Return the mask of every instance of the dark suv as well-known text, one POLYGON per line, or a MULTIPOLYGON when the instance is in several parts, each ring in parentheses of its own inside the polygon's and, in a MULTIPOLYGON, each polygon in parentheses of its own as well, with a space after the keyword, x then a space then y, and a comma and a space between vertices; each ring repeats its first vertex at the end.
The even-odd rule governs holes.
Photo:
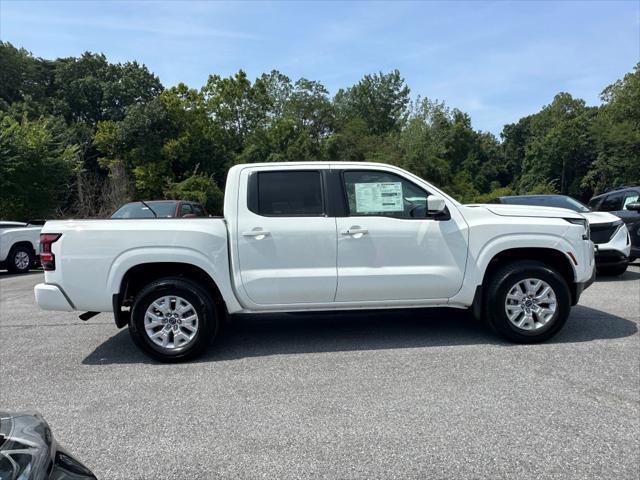
POLYGON ((617 216, 623 220, 627 226, 631 240, 631 247, 630 262, 640 257, 640 186, 634 186, 632 187, 622 187, 594 197, 589 202, 589 207, 595 211, 604 211, 609 212, 617 216))

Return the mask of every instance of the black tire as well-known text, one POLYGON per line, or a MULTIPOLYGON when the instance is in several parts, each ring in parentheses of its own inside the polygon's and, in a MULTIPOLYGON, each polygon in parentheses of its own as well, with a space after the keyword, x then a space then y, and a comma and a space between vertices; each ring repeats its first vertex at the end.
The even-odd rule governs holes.
POLYGON ((611 266, 605 266, 597 267, 597 273, 604 276, 618 276, 623 274, 627 271, 628 263, 624 263, 626 264, 611 266))
POLYGON ((534 343, 546 341, 558 332, 565 324, 569 315, 571 306, 571 295, 566 281, 560 274, 545 264, 534 261, 523 261, 510 263, 496 271, 489 280, 488 286, 484 300, 484 317, 494 331, 507 340, 517 343, 534 343), (510 289, 519 282, 529 278, 543 280, 552 288, 556 298, 556 309, 552 317, 541 327, 531 330, 522 329, 511 323, 505 310, 505 305, 510 289))
MULTIPOLYGON (((186 279, 177 277, 167 277, 154 281, 141 290, 135 299, 132 309, 129 331, 134 342, 146 355, 163 362, 178 362, 192 359, 201 354, 216 336, 219 326, 219 316, 211 295, 198 284, 186 279), (147 310, 152 303, 165 296, 175 296, 180 297, 190 303, 197 314, 198 320, 198 327, 193 339, 183 346, 166 348, 155 343, 146 332, 145 325, 145 317, 147 310)), ((170 337, 175 343, 175 336, 169 331, 170 337)))
POLYGON ((31 247, 24 245, 17 245, 12 247, 6 260, 7 266, 7 270, 12 273, 26 273, 33 268, 35 261, 35 253, 31 247), (28 263, 24 265, 25 253, 28 259, 28 263))

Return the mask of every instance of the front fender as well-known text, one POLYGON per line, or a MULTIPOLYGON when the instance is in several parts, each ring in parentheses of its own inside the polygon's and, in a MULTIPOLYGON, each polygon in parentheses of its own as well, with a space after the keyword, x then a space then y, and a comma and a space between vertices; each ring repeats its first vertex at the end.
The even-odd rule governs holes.
POLYGON ((565 238, 558 235, 537 233, 539 234, 506 234, 494 238, 482 247, 477 255, 475 263, 477 267, 475 280, 480 284, 483 278, 489 264, 495 256, 507 250, 521 248, 542 248, 555 250, 563 254, 572 266, 575 280, 575 266, 572 261, 567 252, 573 252, 575 250, 565 238))
POLYGON ((482 285, 484 277, 491 260, 501 253, 513 249, 551 249, 560 253, 567 259, 573 270, 574 280, 576 276, 576 269, 574 264, 567 252, 575 252, 570 242, 561 235, 548 233, 508 233, 494 237, 484 244, 474 249, 472 244, 469 250, 469 258, 467 264, 467 272, 463 287, 456 295, 449 300, 450 304, 467 307, 472 305, 477 287, 482 285))

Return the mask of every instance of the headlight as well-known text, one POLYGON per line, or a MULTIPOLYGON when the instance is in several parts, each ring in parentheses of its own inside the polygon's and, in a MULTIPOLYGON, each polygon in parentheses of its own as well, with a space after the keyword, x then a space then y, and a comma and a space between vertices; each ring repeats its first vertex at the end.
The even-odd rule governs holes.
POLYGON ((582 226, 584 230, 583 239, 588 240, 590 239, 590 232, 589 223, 587 219, 583 218, 565 218, 566 221, 573 224, 580 225, 582 226))

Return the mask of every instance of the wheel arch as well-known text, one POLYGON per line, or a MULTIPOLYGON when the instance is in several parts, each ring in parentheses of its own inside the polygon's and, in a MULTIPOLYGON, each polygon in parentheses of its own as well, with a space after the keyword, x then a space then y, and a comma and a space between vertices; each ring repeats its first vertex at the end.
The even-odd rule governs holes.
POLYGON ((34 255, 37 255, 37 252, 31 241, 27 240, 21 240, 13 243, 12 243, 10 249, 9 247, 9 252, 11 252, 14 248, 22 246, 26 247, 33 252, 34 255))
POLYGON ((494 255, 488 263, 483 276, 482 283, 484 283, 497 269, 506 264, 524 260, 532 260, 541 262, 557 271, 566 280, 568 285, 570 285, 575 282, 575 271, 569 256, 563 252, 557 249, 545 247, 525 247, 523 248, 510 248, 499 252, 494 255))
POLYGON ((149 262, 134 265, 125 272, 120 282, 118 290, 113 296, 113 307, 116 325, 120 328, 126 326, 130 319, 131 307, 136 296, 144 287, 152 282, 164 277, 177 277, 192 281, 204 287, 212 296, 221 318, 228 318, 228 305, 216 281, 202 268, 193 264, 181 262, 149 262))
POLYGON ((473 299, 472 310, 475 317, 480 318, 483 307, 484 300, 485 286, 492 275, 506 264, 521 261, 529 261, 531 260, 541 262, 559 273, 566 281, 571 294, 571 304, 576 305, 579 294, 575 278, 575 270, 572 261, 568 255, 559 249, 550 247, 511 247, 494 253, 487 263, 482 275, 481 281, 477 287, 473 299))

